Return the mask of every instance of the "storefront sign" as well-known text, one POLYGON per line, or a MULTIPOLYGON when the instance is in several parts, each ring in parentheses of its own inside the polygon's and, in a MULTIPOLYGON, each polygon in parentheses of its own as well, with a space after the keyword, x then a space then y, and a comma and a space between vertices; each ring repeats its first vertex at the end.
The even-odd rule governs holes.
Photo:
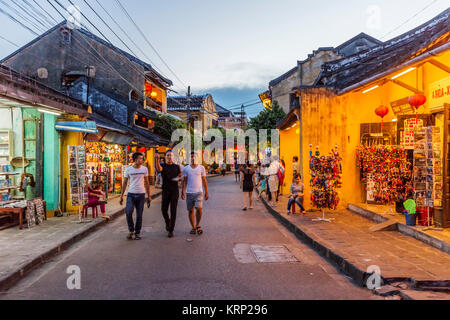
POLYGON ((450 77, 441 80, 430 84, 429 89, 430 94, 429 101, 429 109, 433 109, 441 107, 446 103, 450 103, 450 77))

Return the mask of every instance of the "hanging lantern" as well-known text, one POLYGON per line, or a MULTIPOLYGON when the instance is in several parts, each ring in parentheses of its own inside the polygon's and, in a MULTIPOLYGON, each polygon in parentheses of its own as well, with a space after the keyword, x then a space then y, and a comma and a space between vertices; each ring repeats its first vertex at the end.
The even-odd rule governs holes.
POLYGON ((419 108, 426 103, 427 99, 425 95, 421 94, 416 94, 412 96, 411 95, 408 99, 408 102, 411 106, 416 108, 417 109, 419 108))
POLYGON ((408 99, 408 103, 413 107, 415 107, 416 119, 417 122, 417 112, 418 108, 426 103, 427 99, 425 95, 421 94, 416 94, 414 95, 409 97, 408 99))
POLYGON ((376 115, 382 118, 382 123, 381 130, 383 133, 383 127, 384 123, 383 119, 389 112, 389 108, 387 106, 381 105, 375 110, 376 115))

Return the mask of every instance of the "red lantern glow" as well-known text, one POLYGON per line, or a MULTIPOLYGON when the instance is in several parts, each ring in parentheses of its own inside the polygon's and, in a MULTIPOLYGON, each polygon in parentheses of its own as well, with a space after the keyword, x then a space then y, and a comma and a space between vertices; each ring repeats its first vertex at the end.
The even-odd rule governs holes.
POLYGON ((383 128, 384 124, 383 119, 389 112, 389 108, 387 106, 381 105, 375 110, 376 115, 382 118, 381 132, 382 131, 383 133, 383 128))
POLYGON ((138 151, 138 152, 143 153, 145 153, 146 150, 144 146, 142 149, 141 147, 138 151))
POLYGON ((382 118, 383 119, 389 112, 389 108, 383 105, 380 105, 375 111, 376 115, 382 118))
POLYGON ((414 95, 409 97, 408 100, 409 104, 417 109, 421 106, 425 104, 427 100, 426 96, 422 94, 416 94, 414 95))

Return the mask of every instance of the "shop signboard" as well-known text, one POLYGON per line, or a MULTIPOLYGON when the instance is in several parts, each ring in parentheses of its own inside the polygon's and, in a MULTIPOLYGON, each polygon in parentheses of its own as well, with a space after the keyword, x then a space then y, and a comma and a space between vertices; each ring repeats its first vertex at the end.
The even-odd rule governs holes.
POLYGON ((443 108, 445 103, 450 103, 450 76, 439 81, 430 84, 429 89, 429 107, 432 111, 436 109, 443 108))

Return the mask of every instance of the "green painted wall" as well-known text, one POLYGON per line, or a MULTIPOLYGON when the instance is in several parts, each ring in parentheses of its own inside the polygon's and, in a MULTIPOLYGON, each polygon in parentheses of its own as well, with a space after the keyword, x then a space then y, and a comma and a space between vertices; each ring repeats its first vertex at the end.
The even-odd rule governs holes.
MULTIPOLYGON (((36 123, 32 121, 24 121, 24 139, 36 139, 38 133, 36 129, 36 123)), ((36 145, 36 141, 29 141, 25 140, 25 159, 36 159, 37 155, 36 145)), ((30 119, 39 119, 41 114, 40 112, 33 108, 22 108, 22 114, 23 120, 30 119)), ((33 174, 37 185, 38 182, 36 175, 36 167, 37 165, 36 160, 30 160, 30 164, 26 168, 26 172, 33 174)), ((35 198, 35 188, 28 186, 26 190, 26 199, 30 200, 35 198)))
POLYGON ((59 185, 58 181, 59 169, 59 137, 58 133, 55 129, 56 116, 48 114, 44 114, 44 187, 43 189, 44 199, 47 203, 47 210, 52 211, 58 209, 58 201, 59 203, 58 195, 59 185))

